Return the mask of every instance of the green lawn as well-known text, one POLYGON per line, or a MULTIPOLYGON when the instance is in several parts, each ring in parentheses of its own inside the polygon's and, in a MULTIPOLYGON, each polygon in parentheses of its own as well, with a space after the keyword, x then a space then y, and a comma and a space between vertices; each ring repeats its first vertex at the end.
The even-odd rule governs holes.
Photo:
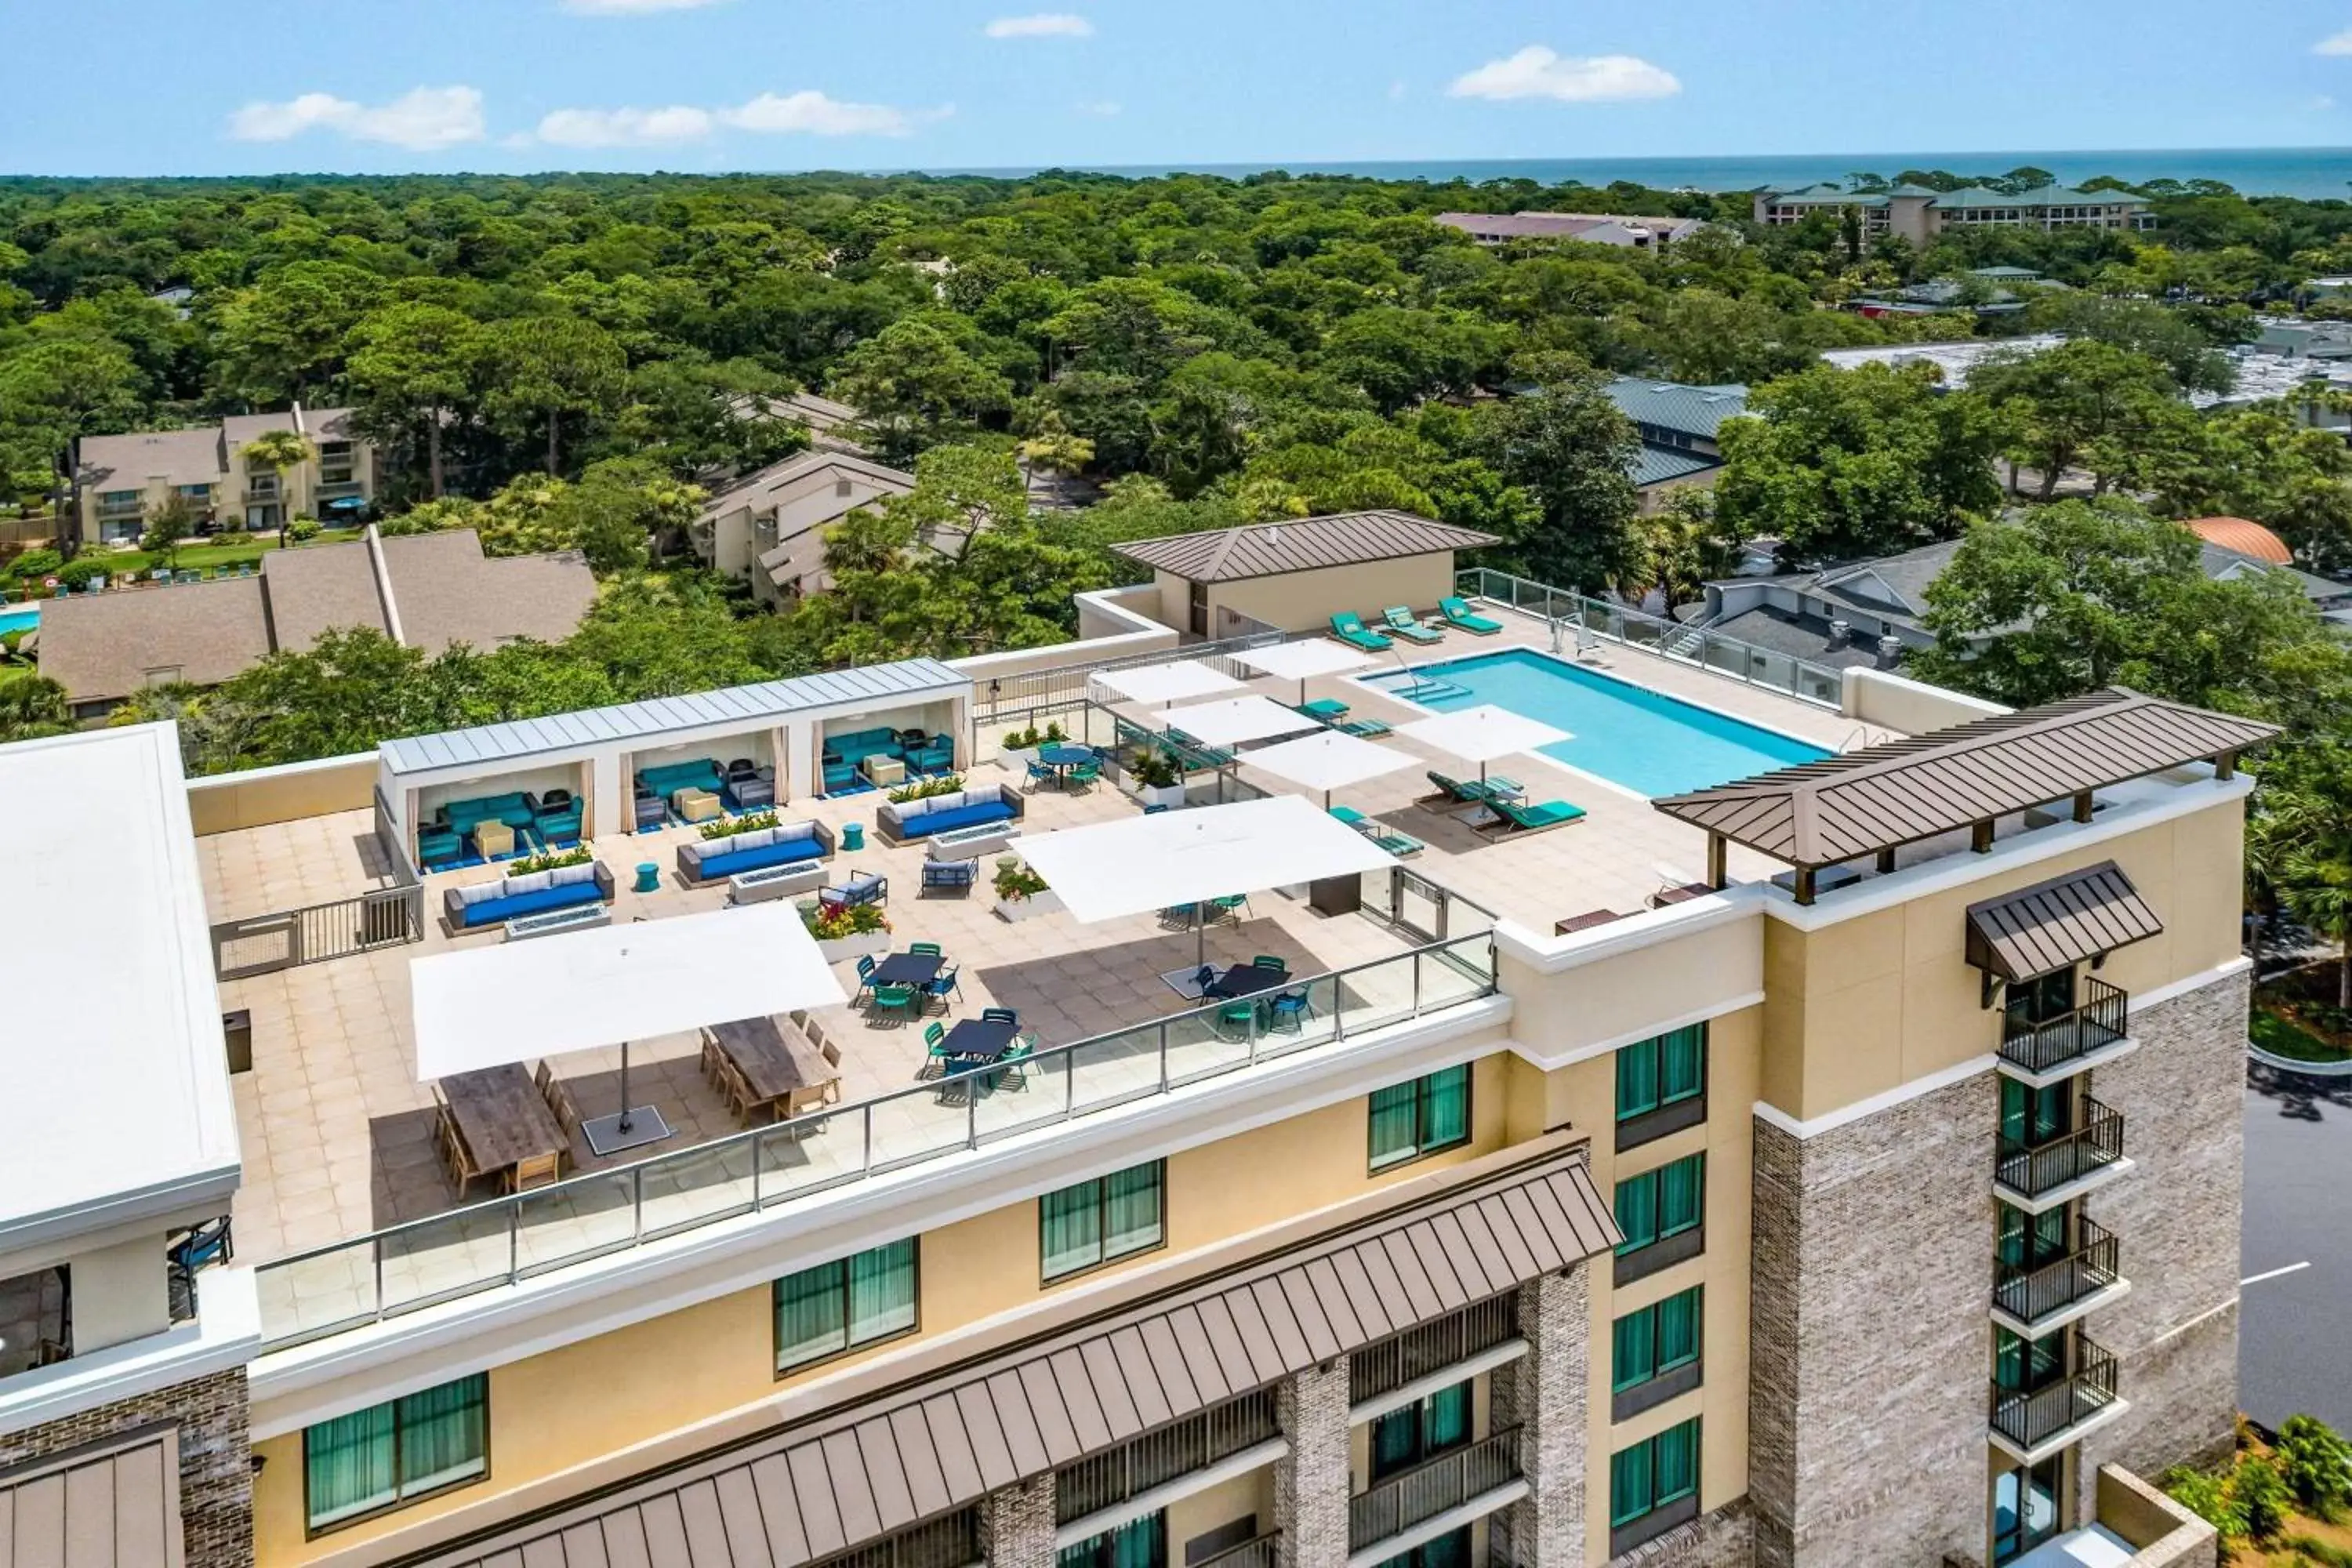
POLYGON ((2250 1016, 2250 1036, 2255 1045, 2275 1056, 2300 1060, 2328 1062, 2352 1059, 2352 1053, 2316 1037, 2289 1020, 2258 1006, 2250 1016))
MULTIPOLYGON (((207 570, 257 561, 268 552, 280 547, 278 536, 236 534, 182 546, 173 563, 176 570, 207 570)), ((100 561, 118 576, 143 573, 159 564, 161 558, 137 550, 119 552, 93 548, 83 552, 87 558, 100 561)), ((360 529, 323 531, 310 544, 321 544, 358 539, 362 534, 360 529)))

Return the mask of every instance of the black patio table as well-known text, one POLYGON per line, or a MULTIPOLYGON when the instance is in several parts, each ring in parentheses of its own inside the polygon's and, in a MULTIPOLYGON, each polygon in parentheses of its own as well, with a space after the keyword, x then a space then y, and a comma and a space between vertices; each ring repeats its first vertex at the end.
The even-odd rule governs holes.
POLYGON ((908 952, 892 953, 878 963, 869 977, 869 984, 876 985, 926 985, 935 979, 945 963, 941 955, 908 952))
POLYGON ((1227 969, 1206 987, 1203 994, 1210 998, 1237 998, 1288 985, 1293 978, 1286 970, 1276 970, 1251 964, 1233 966, 1227 969))
POLYGON ((946 1035, 941 1048, 946 1055, 963 1060, 983 1064, 992 1063, 1009 1048, 1021 1033, 1017 1023, 998 1020, 967 1019, 955 1025, 946 1035))

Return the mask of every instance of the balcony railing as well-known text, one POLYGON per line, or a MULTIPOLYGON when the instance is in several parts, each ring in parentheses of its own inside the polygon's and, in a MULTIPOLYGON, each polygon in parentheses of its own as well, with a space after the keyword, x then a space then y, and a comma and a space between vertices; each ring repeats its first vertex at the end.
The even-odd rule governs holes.
POLYGON ((2002 1137, 1998 1145, 1995 1178, 2000 1184, 2028 1197, 2037 1197, 2088 1174, 2121 1158, 2124 1123, 2120 1114, 2087 1097, 2081 1103, 2081 1126, 2042 1143, 2026 1145, 2002 1137))
POLYGON ((1066 1465, 1055 1472, 1056 1523, 1066 1525, 1281 1436, 1274 1391, 1268 1387, 1229 1400, 1200 1413, 1142 1434, 1118 1447, 1066 1465))
POLYGON ((374 1232, 257 1266, 264 1351, 276 1350, 398 1316, 895 1171, 1121 1106, 1493 994, 1496 989, 1493 937, 1484 931, 1292 984, 1312 1005, 1294 1028, 1269 1028, 1261 1014, 1236 1030, 1223 1002, 1037 1053, 1016 1070, 988 1075, 988 1091, 971 1093, 973 1077, 930 1082, 374 1232))
POLYGON ((2031 1450, 2090 1419, 2116 1398, 2116 1367, 2114 1356, 2084 1337, 2077 1336, 2078 1371, 2061 1380, 2029 1392, 1993 1387, 1990 1421, 1994 1431, 2017 1447, 2031 1450))
POLYGON ((2080 1221, 2079 1245, 2075 1252, 2036 1267, 2003 1268, 1995 1285, 1995 1305, 2013 1319, 2031 1325, 2115 1283, 2120 1276, 2117 1238, 2086 1218, 2080 1221))
POLYGON ((1281 1531, 1275 1530, 1238 1544, 1196 1563, 1189 1564, 1187 1568, 1274 1568, 1278 1554, 1281 1531))
POLYGON ((1377 1483, 1349 1499, 1349 1550, 1356 1552, 1395 1536, 1520 1477, 1519 1426, 1513 1426, 1472 1444, 1440 1455, 1377 1483))
POLYGON ((2004 1059, 2032 1073, 2044 1072, 2125 1038, 2127 1031, 2127 993, 2087 975, 2084 981, 2085 1000, 2074 1009, 2058 1017, 2037 1025, 2006 1021, 2000 1053, 2004 1059))
POLYGON ((1393 1336, 1350 1354, 1350 1403, 1360 1404, 1464 1361, 1473 1355, 1515 1338, 1518 1331, 1516 1294, 1506 1292, 1393 1336))

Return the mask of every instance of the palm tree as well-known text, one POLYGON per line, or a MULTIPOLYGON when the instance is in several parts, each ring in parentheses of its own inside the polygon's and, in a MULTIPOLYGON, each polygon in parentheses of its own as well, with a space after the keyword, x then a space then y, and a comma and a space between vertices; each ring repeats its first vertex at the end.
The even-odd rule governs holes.
POLYGON ((310 460, 313 451, 305 437, 291 429, 275 429, 263 432, 243 447, 240 451, 248 469, 257 465, 267 468, 277 477, 281 511, 281 528, 290 514, 285 510, 289 499, 285 481, 288 471, 310 460))

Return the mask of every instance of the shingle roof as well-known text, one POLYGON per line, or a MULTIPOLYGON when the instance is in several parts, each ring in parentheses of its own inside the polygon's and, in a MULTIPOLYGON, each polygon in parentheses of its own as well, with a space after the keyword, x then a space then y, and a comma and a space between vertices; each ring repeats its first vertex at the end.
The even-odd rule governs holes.
POLYGON ((86 487, 99 491, 143 489, 151 479, 158 478, 173 486, 219 483, 226 476, 217 426, 204 428, 87 437, 80 441, 79 451, 81 475, 86 487))
POLYGON ((1916 736, 1709 789, 1655 800, 1655 806, 1668 815, 1795 866, 1819 868, 1924 839, 2074 795, 2261 745, 2279 733, 2277 727, 2110 688, 2073 699, 1916 736))
POLYGON ((1748 388, 1739 384, 1696 385, 1621 376, 1611 381, 1603 390, 1629 418, 1713 439, 1724 420, 1745 414, 1748 388))
POLYGON ((461 641, 482 652, 520 637, 554 643, 571 635, 596 599, 596 583, 593 573, 578 552, 506 557, 485 557, 473 530, 387 538, 381 541, 404 643, 433 654, 461 641))
POLYGON ((415 1568, 604 1567, 609 1542, 625 1542, 649 1568, 741 1568, 730 1541, 758 1541, 761 1568, 793 1568, 971 1503, 986 1493, 1124 1443, 1143 1432, 1603 1253, 1621 1239, 1578 1145, 1522 1166, 961 1368, 414 1562, 415 1568))
POLYGON ((2164 928, 2125 872, 2111 859, 1972 906, 1967 910, 1967 962, 2011 982, 2047 973, 2160 933, 2164 928))
POLYGON ((1111 547, 1118 554, 1194 582, 1223 582, 1480 547, 1499 542, 1498 537, 1398 510, 1371 510, 1129 542, 1111 547))
POLYGON ((79 703, 122 699, 160 680, 216 685, 268 656, 270 649, 261 580, 258 576, 58 597, 43 602, 37 647, 39 672, 65 686, 69 700, 79 703))
POLYGON ((2053 184, 2013 195, 1977 185, 1938 195, 1936 204, 1938 207, 2035 207, 2052 205, 2147 205, 2147 199, 2124 191, 2106 190, 2089 192, 2053 184))
POLYGON ((389 626, 371 552, 365 540, 269 551, 262 557, 262 580, 266 584, 275 647, 280 650, 304 651, 330 630, 364 628, 389 633, 389 626))

